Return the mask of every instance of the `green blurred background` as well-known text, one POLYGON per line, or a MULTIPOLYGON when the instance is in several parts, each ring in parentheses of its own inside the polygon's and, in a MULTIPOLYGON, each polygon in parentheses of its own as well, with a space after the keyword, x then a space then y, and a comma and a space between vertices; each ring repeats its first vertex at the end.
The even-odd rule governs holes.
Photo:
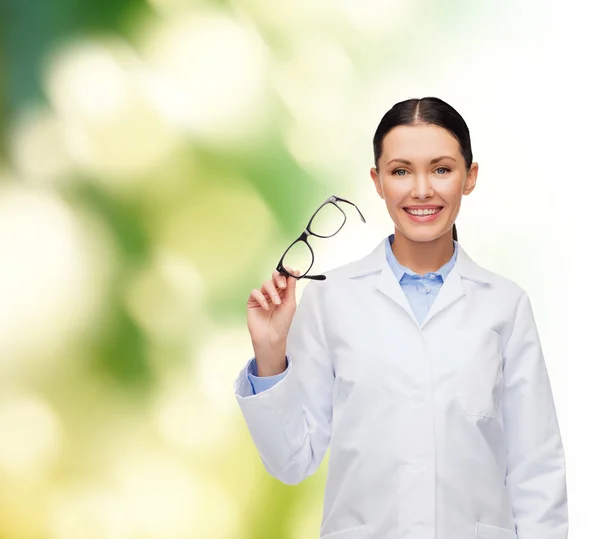
MULTIPOLYGON (((470 239, 480 262, 512 276, 501 254, 523 224, 490 223, 485 238, 479 239, 476 224, 495 201, 530 172, 520 137, 505 115, 508 107, 518 116, 521 96, 506 78, 532 84, 550 67, 551 4, 510 2, 386 0, 279 1, 271 0, 194 1, 190 0, 0 0, 1 49, 0 64, 0 451, 0 539, 305 539, 318 536, 328 458, 315 475, 296 487, 282 485, 265 472, 233 396, 233 379, 253 353, 245 323, 245 305, 250 291, 269 276, 284 248, 302 231, 313 209, 332 193, 357 202, 368 224, 351 224, 332 249, 317 247, 318 271, 361 255, 394 228, 371 185, 372 137, 382 115, 398 100, 432 95, 445 99, 463 114, 472 131, 475 160, 491 161, 478 203, 464 209, 465 227, 457 223, 460 239, 470 239), (522 165, 510 180, 492 160, 507 151, 522 165), (494 237, 497 250, 483 250, 494 237)), ((527 110, 531 121, 544 121, 544 102, 527 110)), ((528 142, 528 152, 545 141, 528 142)), ((536 245, 541 256, 547 244, 536 245)))

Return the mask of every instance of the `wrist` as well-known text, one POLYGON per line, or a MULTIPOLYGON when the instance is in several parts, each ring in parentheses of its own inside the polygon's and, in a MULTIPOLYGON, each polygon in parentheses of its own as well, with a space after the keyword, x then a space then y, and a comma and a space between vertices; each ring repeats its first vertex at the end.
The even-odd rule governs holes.
POLYGON ((261 377, 278 375, 285 371, 287 367, 287 363, 285 346, 274 349, 272 347, 264 350, 255 347, 256 369, 257 375, 261 377))

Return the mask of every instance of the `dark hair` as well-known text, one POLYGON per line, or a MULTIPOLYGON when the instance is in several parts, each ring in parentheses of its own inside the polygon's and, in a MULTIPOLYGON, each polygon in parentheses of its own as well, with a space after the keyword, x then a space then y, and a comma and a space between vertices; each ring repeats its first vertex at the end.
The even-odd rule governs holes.
MULTIPOLYGON (((422 98, 413 98, 395 104, 383 117, 375 133, 373 141, 375 167, 379 172, 378 163, 382 153, 382 145, 385 135, 394 127, 404 125, 435 124, 449 131, 459 142, 461 153, 464 158, 467 171, 469 171, 473 160, 469 130, 466 123, 460 114, 451 106, 439 98, 433 97, 426 97, 422 98)), ((453 239, 458 240, 456 225, 454 224, 452 229, 453 239)))

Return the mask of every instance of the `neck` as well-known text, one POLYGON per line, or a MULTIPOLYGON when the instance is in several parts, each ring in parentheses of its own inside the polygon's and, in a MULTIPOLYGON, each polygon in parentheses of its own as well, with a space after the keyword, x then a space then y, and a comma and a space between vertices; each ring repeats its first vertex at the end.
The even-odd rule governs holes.
POLYGON ((436 272, 451 259, 454 253, 454 245, 452 237, 452 228, 448 232, 435 240, 422 242, 414 241, 401 234, 395 229, 394 238, 391 247, 394 255, 399 263, 422 276, 428 272, 436 272))

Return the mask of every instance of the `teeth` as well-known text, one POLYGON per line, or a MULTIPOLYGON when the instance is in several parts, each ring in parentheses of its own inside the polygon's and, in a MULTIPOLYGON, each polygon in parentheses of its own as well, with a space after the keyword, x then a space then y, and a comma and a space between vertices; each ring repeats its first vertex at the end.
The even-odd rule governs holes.
POLYGON ((438 212, 442 209, 440 208, 436 209, 416 210, 407 209, 406 211, 414 215, 430 215, 438 212))

